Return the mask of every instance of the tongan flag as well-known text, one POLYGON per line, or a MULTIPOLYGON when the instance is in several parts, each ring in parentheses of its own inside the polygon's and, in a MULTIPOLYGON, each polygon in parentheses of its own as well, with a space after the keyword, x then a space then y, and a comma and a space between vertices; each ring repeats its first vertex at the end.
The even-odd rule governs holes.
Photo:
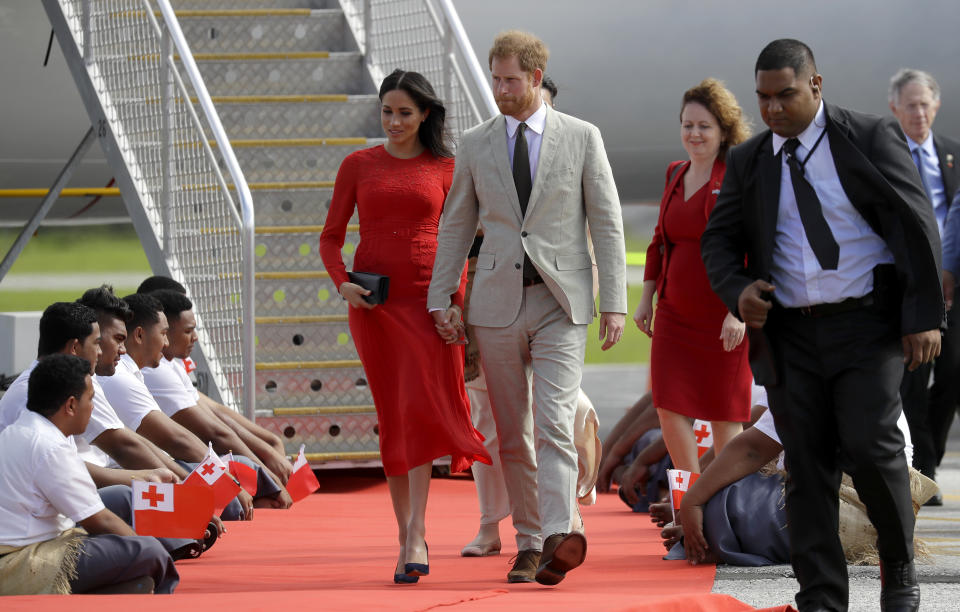
POLYGON ((231 452, 220 458, 227 466, 230 473, 239 483, 244 490, 248 492, 251 496, 255 495, 258 488, 258 477, 257 470, 244 463, 235 460, 231 452))
POLYGON ((700 474, 683 470, 667 469, 669 488, 671 493, 670 497, 674 520, 676 524, 683 495, 696 480, 700 474))
POLYGON ((156 483, 134 480, 131 487, 132 491, 133 527, 138 535, 175 538, 201 539, 214 512, 214 503, 213 490, 207 486, 197 486, 184 484, 156 483))
POLYGON ((304 450, 304 445, 301 445, 298 457, 293 466, 293 472, 286 485, 287 490, 290 495, 293 502, 298 502, 314 492, 320 487, 319 483, 308 463, 305 457, 304 450))
POLYGON ((206 457, 187 477, 183 484, 204 485, 211 487, 214 492, 214 514, 219 515, 230 501, 238 494, 241 489, 240 485, 228 471, 227 467, 214 452, 211 444, 206 457))
POLYGON ((693 427, 697 443, 698 458, 703 456, 713 445, 713 436, 711 422, 695 419, 693 427))

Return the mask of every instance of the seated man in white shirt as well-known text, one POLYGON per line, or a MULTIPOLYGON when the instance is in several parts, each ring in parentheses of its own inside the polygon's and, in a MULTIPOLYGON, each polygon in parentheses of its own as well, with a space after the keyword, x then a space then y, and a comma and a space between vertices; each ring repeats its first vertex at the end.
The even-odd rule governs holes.
POLYGON ((104 506, 89 474, 84 468, 69 437, 83 432, 90 418, 94 393, 89 362, 76 356, 55 354, 41 360, 30 375, 27 410, 0 434, 0 594, 69 593, 171 593, 180 581, 172 559, 156 538, 139 536, 124 522, 104 506))
MULTIPOLYGON (((202 392, 196 391, 199 396, 198 404, 206 408, 223 422, 233 429, 242 440, 273 473, 280 477, 281 481, 285 483, 292 470, 292 465, 289 461, 283 443, 277 435, 251 421, 237 412, 217 402, 202 392)), ((186 289, 176 281, 166 276, 151 276, 144 280, 138 288, 137 293, 151 293, 155 291, 169 289, 186 296, 186 289)), ((189 356, 182 359, 174 358, 173 362, 186 366, 189 356)))
POLYGON ((95 366, 94 386, 96 392, 94 398, 94 412, 87 430, 82 437, 96 448, 106 453, 112 461, 102 464, 132 469, 151 469, 163 467, 169 469, 182 481, 189 473, 171 459, 169 455, 145 438, 124 425, 102 391, 99 381, 103 378, 113 376, 122 355, 126 353, 125 343, 127 334, 126 321, 133 315, 128 306, 114 294, 112 288, 106 285, 85 292, 78 302, 90 308, 95 312, 99 326, 101 355, 95 366))
MULTIPOLYGON (((156 367, 143 367, 142 372, 144 382, 162 411, 173 420, 191 431, 202 441, 212 443, 214 450, 221 454, 232 452, 235 459, 246 463, 258 471, 258 488, 254 497, 257 507, 290 508, 292 500, 280 483, 286 481, 289 474, 277 475, 244 443, 234 430, 229 427, 208 408, 199 404, 199 394, 191 383, 183 366, 176 361, 188 357, 197 339, 195 318, 191 301, 183 294, 170 290, 157 290, 148 295, 160 302, 169 327, 167 335, 168 343, 163 349, 163 356, 156 367)), ((289 464, 285 457, 280 457, 282 467, 289 464)))
MULTIPOLYGON (((202 461, 207 453, 207 445, 188 430, 171 419, 161 411, 143 381, 142 367, 157 367, 166 343, 168 326, 160 303, 148 296, 134 294, 123 299, 134 314, 127 323, 126 354, 121 356, 114 375, 109 377, 101 377, 99 381, 108 400, 123 423, 169 454, 185 468, 202 461)), ((242 490, 237 497, 240 509, 232 501, 221 517, 227 520, 245 519, 251 521, 253 512, 252 497, 242 490)))

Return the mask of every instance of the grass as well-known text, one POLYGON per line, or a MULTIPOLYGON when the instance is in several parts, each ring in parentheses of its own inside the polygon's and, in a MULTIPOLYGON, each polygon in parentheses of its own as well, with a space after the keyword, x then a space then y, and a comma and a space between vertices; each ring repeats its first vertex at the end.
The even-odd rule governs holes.
MULTIPOLYGON (((143 272, 145 276, 150 275, 150 267, 139 240, 132 226, 120 225, 75 228, 43 227, 30 240, 8 274, 14 275, 48 273, 143 272)), ((9 229, 0 229, 0 251, 5 255, 20 231, 9 229)))
MULTIPOLYGON (((109 280, 111 273, 142 273, 145 278, 150 274, 149 264, 132 226, 118 226, 114 225, 79 228, 43 228, 30 241, 10 271, 10 275, 90 273, 102 273, 105 280, 109 280)), ((638 330, 632 320, 632 312, 640 298, 641 286, 628 287, 628 310, 623 340, 608 351, 600 351, 601 342, 597 340, 599 328, 597 320, 589 326, 585 360, 587 364, 644 363, 649 361, 650 339, 638 330)), ((25 311, 42 310, 54 301, 72 301, 78 297, 81 291, 50 288, 26 291, 0 290, 0 311, 25 311)), ((5 254, 20 232, 14 230, 0 229, 0 253, 5 254)), ((114 287, 119 296, 134 292, 135 287, 114 287)), ((629 250, 645 251, 647 244, 629 243, 629 250)))
POLYGON ((650 339, 637 328, 632 318, 633 311, 639 301, 642 290, 641 286, 628 286, 628 311, 622 341, 607 351, 600 350, 602 343, 598 340, 599 326, 598 319, 589 325, 585 363, 590 364, 637 363, 645 363, 649 361, 650 347, 650 339))

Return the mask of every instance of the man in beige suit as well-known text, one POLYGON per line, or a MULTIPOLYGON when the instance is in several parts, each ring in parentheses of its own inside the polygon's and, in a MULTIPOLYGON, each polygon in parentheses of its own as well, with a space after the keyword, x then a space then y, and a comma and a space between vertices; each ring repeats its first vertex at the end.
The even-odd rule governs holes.
POLYGON ((494 94, 502 114, 464 133, 458 150, 453 182, 446 201, 427 305, 447 341, 455 341, 461 312, 450 303, 479 224, 485 236, 478 258, 469 316, 479 346, 500 442, 500 452, 520 554, 508 576, 510 582, 558 583, 585 559, 586 541, 582 533, 568 533, 576 508, 577 458, 573 430, 588 325, 596 314, 592 288, 592 265, 586 233, 587 221, 592 234, 599 276, 600 332, 604 351, 620 341, 626 312, 625 253, 619 199, 598 129, 592 125, 550 109, 541 101, 540 86, 549 53, 541 41, 528 33, 509 31, 497 36, 489 56, 494 94))

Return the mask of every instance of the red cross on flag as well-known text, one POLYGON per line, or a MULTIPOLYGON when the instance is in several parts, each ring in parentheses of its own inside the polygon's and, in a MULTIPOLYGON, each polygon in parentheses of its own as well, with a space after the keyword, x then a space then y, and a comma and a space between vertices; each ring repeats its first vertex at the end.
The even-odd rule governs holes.
POLYGON ((227 467, 216 454, 213 450, 211 444, 206 456, 184 481, 185 484, 208 486, 212 488, 214 493, 214 513, 219 515, 230 501, 242 490, 239 484, 229 472, 227 467))
POLYGON ((320 487, 318 480, 309 465, 305 457, 305 446, 301 445, 297 459, 293 466, 293 472, 286 484, 287 490, 294 502, 298 502, 314 492, 320 487))
POLYGON ((711 423, 698 419, 694 421, 693 428, 697 443, 698 458, 703 456, 713 445, 713 436, 711 423))
POLYGON ((683 470, 671 469, 667 469, 668 483, 671 494, 670 498, 674 519, 676 523, 682 497, 692 483, 698 478, 700 474, 683 470))
POLYGON ((207 486, 180 485, 169 483, 156 483, 134 480, 131 486, 132 492, 133 526, 138 535, 161 537, 199 539, 204 536, 204 532, 214 512, 213 490, 207 486))

